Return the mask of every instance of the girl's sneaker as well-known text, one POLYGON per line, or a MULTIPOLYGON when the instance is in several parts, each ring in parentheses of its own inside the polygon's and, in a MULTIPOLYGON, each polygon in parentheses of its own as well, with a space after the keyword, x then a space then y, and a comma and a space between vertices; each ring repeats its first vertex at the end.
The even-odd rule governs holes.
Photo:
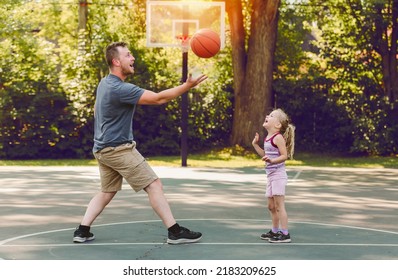
POLYGON ((264 240, 270 240, 270 239, 275 237, 279 234, 278 233, 274 233, 271 229, 270 231, 261 235, 260 238, 264 240))
POLYGON ((269 238, 269 242, 274 243, 290 243, 291 241, 290 233, 286 235, 279 231, 276 236, 270 239, 269 238))

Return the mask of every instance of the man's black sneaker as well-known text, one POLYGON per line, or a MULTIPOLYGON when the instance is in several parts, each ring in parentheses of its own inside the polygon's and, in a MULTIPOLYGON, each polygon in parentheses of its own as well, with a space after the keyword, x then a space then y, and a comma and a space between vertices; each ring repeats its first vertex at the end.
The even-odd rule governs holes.
POLYGON ((181 231, 177 234, 173 234, 170 232, 169 231, 168 236, 167 243, 170 244, 174 244, 193 243, 198 241, 202 238, 202 234, 199 232, 190 231, 189 229, 183 227, 179 227, 181 228, 181 231))
POLYGON ((270 240, 270 239, 275 237, 279 234, 278 233, 274 233, 271 229, 270 231, 261 235, 260 238, 264 240, 270 240))
POLYGON ((95 238, 94 234, 88 231, 89 232, 85 232, 78 228, 77 228, 74 233, 73 242, 78 243, 85 243, 83 242, 94 240, 95 238))
POLYGON ((281 232, 279 232, 278 231, 277 236, 274 237, 270 239, 269 238, 269 242, 274 243, 290 243, 291 241, 290 233, 286 235, 281 232))

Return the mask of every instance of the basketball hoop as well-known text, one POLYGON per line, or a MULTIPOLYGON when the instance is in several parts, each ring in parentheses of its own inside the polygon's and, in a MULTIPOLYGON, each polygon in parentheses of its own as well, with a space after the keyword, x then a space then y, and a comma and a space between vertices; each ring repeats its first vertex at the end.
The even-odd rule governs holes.
MULTIPOLYGON (((161 47, 176 48, 180 47, 182 51, 182 81, 185 82, 188 76, 188 52, 191 48, 191 37, 200 29, 208 28, 213 30, 220 35, 222 49, 224 47, 225 35, 225 1, 159 1, 147 0, 146 11, 146 47, 161 47)), ((181 99, 181 166, 187 166, 188 144, 187 146, 188 134, 188 94, 182 94, 181 99)))
POLYGON ((225 1, 198 1, 200 0, 178 1, 165 0, 159 1, 147 0, 146 15, 146 47, 182 48, 184 54, 190 48, 189 43, 191 36, 200 29, 206 28, 211 29, 219 34, 221 41, 221 49, 224 49, 225 37, 225 1), (190 35, 184 38, 182 35, 190 35))
POLYGON ((180 43, 181 49, 183 53, 187 53, 188 52, 190 48, 190 44, 189 44, 191 36, 189 35, 177 35, 176 38, 180 43))

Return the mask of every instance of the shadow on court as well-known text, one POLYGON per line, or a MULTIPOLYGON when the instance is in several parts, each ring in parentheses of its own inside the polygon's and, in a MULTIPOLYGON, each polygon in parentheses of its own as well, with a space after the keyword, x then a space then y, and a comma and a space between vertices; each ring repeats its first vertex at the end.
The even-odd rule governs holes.
POLYGON ((97 167, 0 167, 0 259, 37 260, 125 260, 171 260, 175 259, 194 260, 291 260, 295 259, 310 260, 385 260, 398 259, 398 226, 396 222, 398 206, 398 169, 288 168, 289 181, 286 200, 292 244, 271 244, 258 237, 271 226, 264 196, 266 177, 262 168, 222 169, 196 168, 174 168, 158 167, 154 168, 163 182, 166 194, 176 218, 181 225, 204 234, 200 243, 185 245, 166 245, 167 232, 149 205, 145 191, 136 193, 126 184, 95 222, 91 231, 97 236, 94 241, 83 244, 72 244, 73 230, 79 223, 89 201, 99 188, 99 177, 97 167))

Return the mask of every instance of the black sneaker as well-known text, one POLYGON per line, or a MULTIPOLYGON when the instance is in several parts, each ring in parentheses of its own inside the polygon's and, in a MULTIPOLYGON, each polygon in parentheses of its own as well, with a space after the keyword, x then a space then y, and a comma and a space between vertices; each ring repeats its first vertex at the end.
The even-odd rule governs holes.
POLYGON ((181 228, 181 231, 177 234, 173 234, 170 232, 169 231, 168 236, 167 243, 170 244, 174 244, 193 243, 198 241, 202 238, 202 234, 199 232, 190 231, 189 229, 183 227, 179 227, 181 228))
POLYGON ((89 232, 85 232, 78 228, 77 228, 74 233, 73 242, 78 243, 85 243, 83 242, 94 240, 95 238, 94 234, 88 231, 89 232))
POLYGON ((291 241, 290 233, 286 235, 281 232, 279 232, 278 231, 277 236, 274 237, 270 239, 269 238, 269 242, 274 243, 290 243, 291 241))
POLYGON ((260 238, 264 240, 270 240, 270 239, 275 237, 279 234, 278 233, 274 233, 271 229, 270 231, 261 235, 260 238))

